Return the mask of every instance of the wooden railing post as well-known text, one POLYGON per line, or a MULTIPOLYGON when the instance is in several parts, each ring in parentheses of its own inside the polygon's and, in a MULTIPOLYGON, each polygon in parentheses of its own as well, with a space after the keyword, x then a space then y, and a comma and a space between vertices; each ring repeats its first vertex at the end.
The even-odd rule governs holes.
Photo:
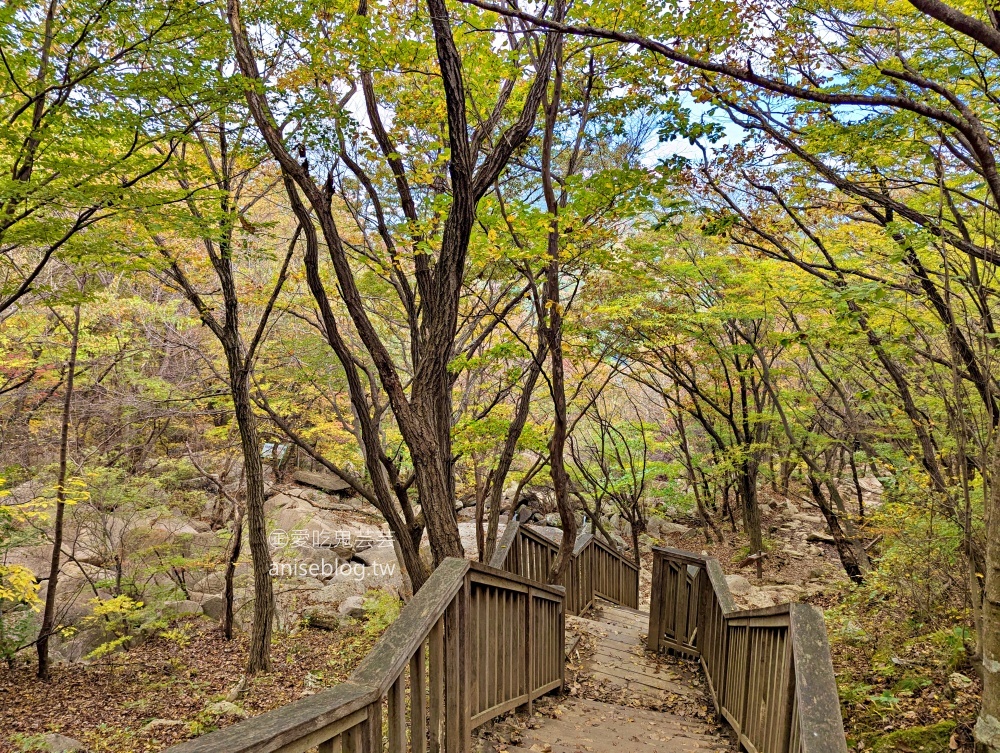
POLYGON ((662 633, 661 618, 662 603, 664 598, 663 589, 663 576, 664 558, 661 552, 654 552, 652 567, 652 582, 650 604, 650 620, 647 638, 647 649, 658 653, 660 649, 660 638, 662 633))

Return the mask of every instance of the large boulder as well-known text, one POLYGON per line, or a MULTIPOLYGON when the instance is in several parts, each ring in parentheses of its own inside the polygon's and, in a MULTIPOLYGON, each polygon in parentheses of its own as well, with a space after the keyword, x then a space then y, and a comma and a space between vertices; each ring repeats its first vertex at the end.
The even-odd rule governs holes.
POLYGON ((219 621, 223 619, 225 612, 225 607, 226 603, 223 596, 215 595, 206 597, 201 603, 200 606, 205 615, 214 620, 219 621))
POLYGON ((178 600, 176 601, 168 601, 164 602, 163 607, 164 612, 180 616, 193 615, 199 615, 203 613, 203 606, 192 600, 178 600))
POLYGON ((349 597, 362 595, 366 589, 363 580, 352 576, 338 575, 320 590, 309 592, 308 597, 313 604, 340 604, 349 597))
POLYGON ((671 534, 682 535, 687 533, 691 530, 689 527, 655 516, 651 516, 647 523, 647 532, 652 536, 658 539, 662 539, 671 534))
POLYGON ((835 541, 834 537, 830 534, 822 531, 813 531, 806 535, 806 540, 810 542, 820 542, 833 544, 835 541))
POLYGON ((750 582, 743 576, 736 574, 726 575, 726 580, 732 595, 737 596, 743 596, 749 594, 753 588, 750 582))
POLYGON ((362 596, 351 596, 344 600, 340 605, 338 609, 339 614, 345 616, 355 618, 361 618, 365 617, 364 600, 362 596))
POLYGON ((224 593, 225 587, 225 575, 219 572, 212 572, 192 585, 190 591, 206 594, 220 594, 224 593))
POLYGON ((308 627, 324 630, 334 631, 339 629, 342 621, 342 617, 338 611, 322 604, 308 607, 303 614, 303 618, 308 627))

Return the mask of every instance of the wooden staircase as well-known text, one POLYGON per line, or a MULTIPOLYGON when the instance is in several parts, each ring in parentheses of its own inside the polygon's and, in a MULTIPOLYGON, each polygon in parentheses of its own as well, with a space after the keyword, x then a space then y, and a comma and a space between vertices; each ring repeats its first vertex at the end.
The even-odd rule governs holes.
POLYGON ((620 607, 599 599, 585 617, 567 617, 567 641, 580 637, 578 647, 569 658, 571 669, 575 668, 575 678, 568 679, 573 695, 540 704, 534 718, 538 724, 521 732, 515 745, 497 741, 488 728, 481 737, 483 753, 536 753, 544 750, 553 753, 610 753, 620 751, 639 753, 721 753, 735 750, 731 737, 712 720, 711 701, 694 664, 656 656, 645 649, 649 613, 620 607))
POLYGON ((534 753, 674 753, 745 750, 749 753, 848 753, 822 614, 811 606, 796 604, 747 611, 736 609, 718 561, 708 557, 666 548, 654 548, 651 613, 639 612, 638 567, 625 556, 587 534, 579 538, 561 585, 543 584, 558 543, 515 519, 490 565, 448 558, 436 570, 346 682, 273 711, 169 749, 168 753, 491 753, 530 751, 534 753), (510 711, 527 714, 527 729, 505 739, 490 733, 510 711), (729 727, 723 734, 715 720, 729 727))

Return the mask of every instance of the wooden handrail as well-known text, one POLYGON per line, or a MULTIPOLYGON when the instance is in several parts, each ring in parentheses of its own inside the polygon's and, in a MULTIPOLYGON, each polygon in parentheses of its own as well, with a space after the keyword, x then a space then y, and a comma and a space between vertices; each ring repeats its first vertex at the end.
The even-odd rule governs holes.
MULTIPOLYGON (((573 558, 559 583, 566 588, 566 611, 570 614, 580 614, 590 607, 598 596, 624 606, 638 609, 639 595, 639 568, 634 562, 590 533, 580 533, 574 543, 573 558)), ((521 512, 527 508, 521 508, 508 524, 490 563, 493 567, 522 575, 539 582, 545 582, 560 545, 525 523, 521 512)))
POLYGON ((713 558, 670 548, 654 547, 648 647, 655 651, 665 650, 701 660, 716 710, 738 735, 741 745, 751 753, 848 753, 825 625, 820 611, 809 605, 788 603, 764 609, 738 610, 719 562, 713 558))
POLYGON ((472 729, 519 706, 530 708, 534 699, 564 685, 565 589, 543 585, 521 576, 457 558, 448 558, 436 570, 345 683, 232 726, 167 749, 169 753, 302 753, 318 746, 320 753, 374 753, 386 749, 391 753, 438 751, 458 753, 470 750, 472 729))

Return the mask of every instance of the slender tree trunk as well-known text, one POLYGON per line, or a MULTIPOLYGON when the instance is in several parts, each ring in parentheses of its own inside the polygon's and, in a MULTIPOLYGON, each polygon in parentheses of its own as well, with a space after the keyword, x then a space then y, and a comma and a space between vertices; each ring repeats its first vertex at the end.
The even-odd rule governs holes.
POLYGON ((756 472, 753 461, 749 458, 742 461, 738 469, 738 492, 740 500, 744 528, 750 540, 750 554, 757 554, 763 552, 763 541, 760 510, 757 498, 756 479, 756 472))
POLYGON ((226 639, 231 640, 233 636, 234 612, 234 578, 236 566, 242 549, 243 521, 243 512, 238 507, 234 512, 233 531, 226 564, 224 593, 225 603, 225 611, 223 621, 223 631, 226 639))
MULTIPOLYGON (((985 576, 982 605, 982 680, 983 686, 981 710, 974 730, 977 753, 997 753, 1000 749, 1000 484, 994 484, 987 498, 987 508, 985 512, 986 535, 985 576)), ((1000 455, 994 452, 994 477, 1000 476, 1000 455)))
POLYGON ((247 670, 248 675, 271 671, 270 647, 275 608, 271 567, 272 563, 268 544, 266 528, 264 478, 256 416, 253 411, 250 394, 249 375, 246 369, 238 366, 243 360, 243 353, 232 353, 230 374, 235 415, 240 434, 245 467, 246 499, 246 519, 249 545, 254 573, 254 610, 247 670))
POLYGON ((848 455, 852 476, 852 480, 855 486, 857 500, 859 511, 859 521, 864 522, 865 515, 864 496, 855 460, 853 450, 848 455))
MULTIPOLYGON (((528 418, 532 395, 541 371, 542 361, 545 357, 545 343, 540 340, 538 351, 527 372, 523 389, 519 398, 514 417, 508 429, 503 449, 497 464, 490 472, 488 479, 489 514, 482 562, 488 563, 492 557, 496 547, 504 485, 514 459, 518 441, 528 418)), ((511 517, 515 511, 516 499, 512 502, 511 517)))
POLYGON ((851 540, 847 537, 836 513, 827 501, 823 493, 821 485, 813 474, 809 472, 809 480, 811 495, 819 507, 834 540, 834 544, 845 571, 852 581, 859 584, 863 583, 865 570, 859 562, 851 540))
POLYGON ((78 350, 81 312, 80 303, 74 309, 70 351, 67 367, 66 386, 62 409, 59 460, 59 467, 56 488, 56 513, 54 523, 53 541, 42 622, 39 637, 36 645, 38 658, 38 677, 45 682, 50 681, 49 662, 49 639, 54 630, 55 611, 61 556, 66 498, 65 488, 68 472, 68 448, 75 374, 78 350))
POLYGON ((705 507, 695 474, 693 461, 688 442, 682 411, 678 410, 676 420, 679 433, 681 437, 681 445, 688 477, 693 490, 699 515, 704 523, 705 539, 710 544, 713 540, 711 534, 714 533, 721 544, 722 534, 718 527, 712 519, 705 507))

